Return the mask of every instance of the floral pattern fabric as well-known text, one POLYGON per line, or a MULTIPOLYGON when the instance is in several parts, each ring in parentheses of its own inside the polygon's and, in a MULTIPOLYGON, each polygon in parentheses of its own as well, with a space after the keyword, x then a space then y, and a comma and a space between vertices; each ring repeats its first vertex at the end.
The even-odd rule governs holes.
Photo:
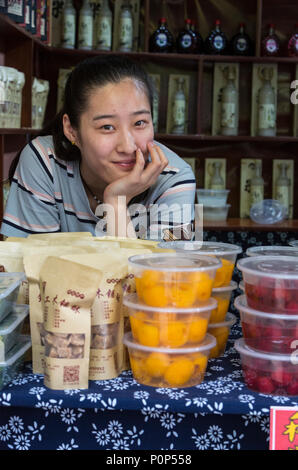
MULTIPOLYGON (((155 388, 142 385, 135 381, 130 371, 124 371, 118 378, 102 381, 90 381, 88 390, 76 390, 54 391, 44 386, 42 375, 33 374, 30 362, 26 363, 24 369, 0 393, 0 450, 145 450, 252 450, 269 448, 269 417, 270 407, 275 405, 298 406, 298 397, 273 396, 256 393, 247 388, 243 380, 240 357, 234 347, 234 341, 242 335, 238 312, 234 309, 232 297, 230 311, 236 315, 238 320, 231 330, 225 353, 221 357, 209 360, 204 380, 200 385, 189 388, 155 388)), ((238 244, 241 237, 244 251, 249 246, 257 244, 247 242, 251 235, 245 236, 232 231, 233 237, 227 233, 209 233, 208 240, 214 239, 238 244)), ((273 233, 275 244, 286 244, 273 233)), ((240 281, 240 274, 236 269, 234 275, 235 280, 240 281)), ((241 294, 239 289, 234 292, 234 296, 241 294)))

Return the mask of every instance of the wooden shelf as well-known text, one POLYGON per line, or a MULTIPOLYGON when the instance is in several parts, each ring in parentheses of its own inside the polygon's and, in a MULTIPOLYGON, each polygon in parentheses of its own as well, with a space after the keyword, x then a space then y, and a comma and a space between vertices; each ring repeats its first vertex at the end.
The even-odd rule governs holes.
POLYGON ((32 134, 36 135, 40 133, 40 129, 26 128, 0 128, 0 135, 15 135, 32 134))
POLYGON ((262 225, 264 224, 258 224, 249 219, 234 218, 230 218, 225 221, 205 221, 203 227, 204 230, 209 230, 238 231, 285 231, 298 232, 298 220, 290 219, 292 220, 286 220, 282 222, 274 224, 262 225))
POLYGON ((244 136, 240 135, 236 136, 212 135, 206 134, 186 134, 182 135, 174 134, 169 134, 157 133, 155 136, 157 140, 163 140, 168 142, 177 140, 184 141, 200 141, 235 142, 266 142, 270 143, 285 142, 298 142, 298 137, 288 136, 263 137, 261 136, 244 136))

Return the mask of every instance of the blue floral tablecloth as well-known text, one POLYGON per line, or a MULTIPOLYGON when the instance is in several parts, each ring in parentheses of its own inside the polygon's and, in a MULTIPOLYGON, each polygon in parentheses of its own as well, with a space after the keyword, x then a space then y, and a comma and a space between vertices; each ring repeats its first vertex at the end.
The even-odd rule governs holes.
MULTIPOLYGON (((256 393, 248 389, 243 382, 240 358, 233 346, 234 340, 242 335, 238 312, 234 310, 232 298, 230 311, 237 315, 238 321, 232 328, 225 354, 219 358, 209 360, 204 381, 199 386, 182 389, 154 388, 141 385, 134 380, 130 371, 125 371, 115 379, 103 381, 90 381, 88 390, 51 391, 43 385, 43 376, 32 373, 31 364, 27 363, 24 370, 8 385, 0 393, 0 450, 144 450, 169 450, 174 449, 185 450, 252 450, 269 448, 269 407, 278 405, 291 406, 298 406, 298 397, 270 396, 256 393)), ((235 232, 220 235, 220 241, 242 244, 244 250, 257 242, 253 236, 251 242, 247 235, 235 232)), ((272 234, 271 244, 286 244, 286 237, 272 234)), ((217 238, 218 234, 209 233, 209 240, 217 238)), ((236 268, 234 276, 239 281, 239 273, 236 268)), ((236 290, 234 295, 239 295, 240 291, 236 290)))

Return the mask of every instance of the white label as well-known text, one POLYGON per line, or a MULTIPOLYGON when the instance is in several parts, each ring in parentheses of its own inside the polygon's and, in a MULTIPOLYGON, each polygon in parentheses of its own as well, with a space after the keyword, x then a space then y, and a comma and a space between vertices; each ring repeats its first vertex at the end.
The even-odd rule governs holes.
POLYGON ((273 104, 263 104, 259 106, 259 129, 266 129, 275 128, 276 115, 275 114, 275 105, 273 104))
POLYGON ((247 42, 246 39, 242 38, 239 38, 237 42, 237 49, 242 52, 246 50, 247 46, 247 42))
POLYGON ((64 22, 63 41, 63 46, 71 46, 73 47, 75 43, 75 15, 71 14, 66 14, 64 18, 64 22))
POLYGON ((298 39, 295 39, 294 46, 296 51, 298 51, 298 39))
POLYGON ((112 39, 112 28, 111 19, 108 17, 100 17, 98 21, 97 28, 98 26, 97 39, 97 47, 108 49, 108 50, 111 49, 112 39))
POLYGON ((273 39, 268 39, 266 43, 266 47, 269 52, 275 52, 277 49, 277 45, 275 40, 273 39))
POLYGON ((236 104, 234 103, 222 103, 221 112, 221 125, 222 127, 235 128, 236 126, 236 104))
POLYGON ((156 39, 156 42, 159 47, 165 47, 167 44, 167 35, 164 33, 159 33, 156 39))
POLYGON ((191 46, 192 42, 191 36, 188 34, 184 34, 181 39, 181 46, 184 48, 189 48, 191 46))
POLYGON ((175 125, 180 126, 184 125, 185 121, 185 112, 186 104, 184 99, 176 99, 174 103, 173 112, 173 120, 175 125))
POLYGON ((79 27, 79 47, 83 48, 84 47, 92 47, 93 39, 93 21, 92 17, 88 16, 83 16, 80 18, 79 27))
POLYGON ((253 186, 255 185, 251 185, 250 194, 250 200, 252 205, 259 202, 263 201, 264 197, 264 190, 263 186, 259 185, 253 186))
POLYGON ((213 43, 215 48, 219 50, 223 48, 223 39, 220 35, 216 35, 214 38, 213 43))
POLYGON ((130 18, 121 18, 120 27, 120 49, 124 48, 126 49, 130 49, 132 48, 133 36, 133 28, 132 19, 130 18))

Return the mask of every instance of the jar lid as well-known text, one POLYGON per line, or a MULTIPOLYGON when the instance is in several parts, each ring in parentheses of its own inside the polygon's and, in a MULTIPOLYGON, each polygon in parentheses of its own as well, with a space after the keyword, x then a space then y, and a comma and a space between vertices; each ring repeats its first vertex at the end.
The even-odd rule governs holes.
POLYGON ((253 257, 244 258, 240 259, 237 264, 237 268, 241 271, 245 273, 259 276, 268 277, 279 279, 285 279, 285 278, 298 280, 298 260, 296 257, 288 256, 257 256, 253 257))
MULTIPOLYGON (((229 312, 228 311, 225 318, 223 321, 216 323, 209 323, 208 326, 208 330, 213 328, 226 327, 231 327, 236 323, 237 319, 235 315, 229 312)), ((209 332, 212 334, 212 331, 209 332)))
POLYGON ((273 314, 255 310, 248 306, 247 302, 246 295, 241 295, 236 297, 234 304, 235 308, 241 312, 242 311, 247 314, 248 314, 252 315, 256 317, 260 317, 273 321, 279 320, 298 321, 298 313, 297 315, 287 314, 273 314))
POLYGON ((212 294, 214 294, 226 292, 232 291, 237 289, 238 287, 238 286, 237 282, 233 281, 232 280, 228 286, 217 287, 212 289, 212 294))
POLYGON ((128 261, 131 266, 148 269, 153 269, 158 271, 179 272, 186 272, 207 271, 216 270, 222 266, 221 261, 216 258, 197 254, 195 253, 176 252, 174 253, 154 253, 150 254, 136 255, 129 257, 128 261))
POLYGON ((254 246, 256 247, 251 247, 246 250, 246 254, 249 256, 298 256, 298 249, 296 249, 292 246, 254 246))
POLYGON ((132 333, 128 332, 124 334, 123 343, 129 348, 137 349, 141 351, 148 352, 156 352, 170 354, 192 354, 192 353, 208 351, 215 347, 217 343, 215 338, 212 334, 207 333, 203 341, 197 346, 186 347, 178 348, 170 348, 160 347, 156 348, 154 347, 144 346, 140 344, 133 340, 132 333))
POLYGON ((242 248, 237 245, 225 243, 208 241, 201 242, 199 241, 173 241, 171 242, 162 242, 158 244, 158 248, 167 248, 176 250, 178 252, 183 252, 190 251, 198 253, 202 253, 204 255, 212 255, 216 256, 233 254, 237 254, 242 252, 242 248))
POLYGON ((143 303, 139 299, 136 293, 132 294, 124 295, 123 302, 124 305, 135 310, 139 309, 143 311, 158 313, 164 313, 166 314, 171 313, 192 314, 201 313, 215 309, 217 306, 217 302, 214 298, 210 298, 205 302, 199 306, 195 306, 190 308, 175 308, 167 307, 163 308, 159 307, 153 307, 143 303))
POLYGON ((277 353, 273 354, 269 353, 265 353, 254 350, 253 349, 246 345, 244 338, 240 338, 235 341, 234 346, 237 351, 241 354, 252 357, 252 358, 257 359, 262 359, 272 361, 284 361, 291 362, 294 364, 293 354, 279 354, 277 353))

